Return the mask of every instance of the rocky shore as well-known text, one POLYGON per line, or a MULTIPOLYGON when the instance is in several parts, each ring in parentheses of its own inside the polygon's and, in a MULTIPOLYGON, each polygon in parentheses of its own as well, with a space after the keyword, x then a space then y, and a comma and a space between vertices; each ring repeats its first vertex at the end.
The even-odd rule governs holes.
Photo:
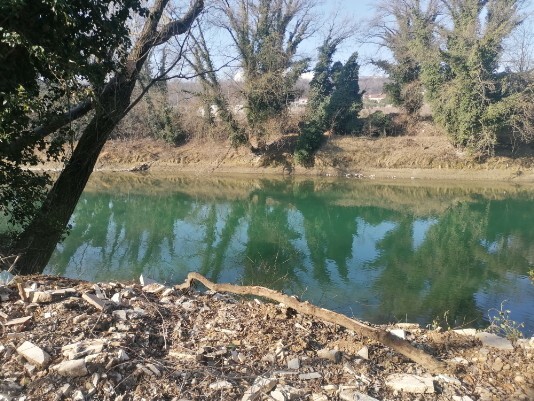
POLYGON ((308 400, 312 401, 431 400, 476 401, 534 399, 534 339, 520 340, 514 344, 495 335, 468 329, 445 331, 424 329, 414 324, 398 324, 385 328, 446 363, 451 369, 441 374, 430 374, 423 368, 375 341, 360 337, 347 329, 300 314, 285 305, 251 297, 237 297, 230 294, 166 286, 141 277, 141 283, 90 283, 54 277, 32 276, 16 279, 8 285, 0 287, 0 400, 217 400, 268 401, 308 400))

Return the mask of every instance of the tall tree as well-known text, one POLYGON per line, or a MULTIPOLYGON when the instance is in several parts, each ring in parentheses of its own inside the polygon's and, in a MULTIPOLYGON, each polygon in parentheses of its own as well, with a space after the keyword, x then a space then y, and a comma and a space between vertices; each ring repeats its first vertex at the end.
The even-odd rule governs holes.
POLYGON ((297 96, 295 85, 298 79, 308 66, 308 59, 297 58, 297 50, 301 44, 312 32, 312 12, 316 1, 304 0, 220 0, 220 6, 225 18, 222 26, 230 35, 238 52, 243 76, 243 85, 242 92, 246 101, 247 118, 250 126, 261 135, 261 130, 256 129, 270 117, 279 117, 297 96))
POLYGON ((444 44, 429 58, 422 59, 423 67, 422 77, 433 112, 435 120, 446 129, 454 144, 467 147, 486 154, 491 154, 501 134, 508 134, 511 128, 508 123, 510 116, 518 116, 518 105, 523 97, 514 96, 517 92, 508 89, 506 83, 507 74, 499 71, 499 62, 503 53, 503 42, 522 21, 519 10, 522 0, 441 0, 448 21, 438 27, 444 44))
MULTIPOLYGON (((17 267, 22 274, 42 271, 61 237, 98 158, 99 153, 116 125, 132 107, 132 92, 141 70, 151 49, 165 43, 172 37, 185 33, 205 6, 203 0, 195 0, 187 13, 181 18, 161 25, 160 21, 169 0, 156 0, 150 10, 140 34, 114 74, 101 88, 94 88, 95 97, 80 104, 76 109, 83 112, 68 111, 41 128, 33 130, 34 136, 44 139, 78 116, 93 111, 93 116, 83 130, 74 150, 64 169, 48 193, 38 212, 17 239, 13 247, 13 253, 21 254, 17 267)), ((77 31, 77 35, 92 35, 92 27, 77 31)), ((9 146, 17 146, 17 138, 8 142, 9 146)), ((73 16, 85 17, 75 12, 73 16)))
POLYGON ((374 64, 388 74, 389 80, 384 87, 386 92, 394 104, 403 108, 409 116, 416 117, 423 104, 423 88, 420 77, 421 69, 421 59, 429 49, 436 48, 433 38, 435 22, 439 14, 438 0, 431 0, 424 2, 417 0, 382 0, 377 7, 377 15, 371 24, 372 28, 372 37, 378 40, 378 44, 388 49, 393 60, 383 59, 372 60, 374 64))
POLYGON ((0 6, 0 211, 10 216, 15 223, 24 224, 30 220, 46 192, 46 187, 50 182, 47 176, 27 170, 26 165, 36 165, 40 160, 39 154, 34 152, 35 148, 45 151, 46 158, 60 159, 62 155, 62 145, 74 136, 73 127, 67 122, 91 111, 94 100, 102 90, 108 76, 118 70, 125 62, 128 49, 131 45, 127 25, 131 15, 147 13, 140 0, 116 0, 105 2, 94 0, 43 0, 33 1, 3 0, 0 6), (69 108, 79 103, 77 107, 69 108))

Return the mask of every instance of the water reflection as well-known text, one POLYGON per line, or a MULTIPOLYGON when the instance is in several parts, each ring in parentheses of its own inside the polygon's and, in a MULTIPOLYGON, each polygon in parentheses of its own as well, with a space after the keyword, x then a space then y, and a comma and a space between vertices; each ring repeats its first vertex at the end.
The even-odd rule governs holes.
POLYGON ((374 322, 415 321, 425 324, 448 311, 449 324, 456 325, 466 323, 470 326, 483 324, 489 308, 497 308, 505 298, 512 304, 512 318, 525 322, 528 333, 534 330, 534 288, 525 277, 534 262, 534 196, 529 190, 502 191, 498 189, 391 185, 345 181, 226 180, 220 179, 203 181, 184 178, 133 183, 120 176, 119 184, 104 176, 105 183, 85 193, 73 217, 71 235, 56 249, 47 272, 96 281, 136 278, 141 272, 162 281, 173 283, 182 281, 189 271, 198 271, 215 281, 262 285, 296 294, 327 307, 374 322))

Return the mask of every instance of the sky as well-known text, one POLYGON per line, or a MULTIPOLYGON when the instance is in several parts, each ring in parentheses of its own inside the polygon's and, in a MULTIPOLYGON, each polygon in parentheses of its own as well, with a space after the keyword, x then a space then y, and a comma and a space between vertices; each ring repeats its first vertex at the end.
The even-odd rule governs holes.
MULTIPOLYGON (((362 0, 323 0, 317 11, 323 16, 326 22, 329 17, 337 14, 340 20, 346 19, 354 21, 358 29, 364 29, 366 23, 372 18, 376 1, 362 0)), ((360 75, 384 75, 373 66, 369 64, 369 58, 377 53, 376 46, 362 44, 355 38, 346 41, 339 49, 334 58, 343 62, 347 60, 354 51, 358 51, 361 68, 360 75)), ((303 51, 309 52, 312 57, 316 56, 317 38, 311 43, 306 43, 303 47, 303 51)))

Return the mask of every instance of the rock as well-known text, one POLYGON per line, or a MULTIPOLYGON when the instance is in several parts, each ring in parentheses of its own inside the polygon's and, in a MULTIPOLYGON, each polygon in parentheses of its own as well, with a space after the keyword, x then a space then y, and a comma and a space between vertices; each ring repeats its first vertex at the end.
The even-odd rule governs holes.
POLYGON ((357 355, 361 357, 363 359, 368 360, 369 358, 369 350, 367 346, 363 346, 357 353, 357 355))
POLYGON ((301 380, 306 380, 321 379, 322 377, 322 375, 320 373, 316 372, 310 372, 312 373, 307 373, 299 374, 298 378, 301 380))
POLYGON ((129 358, 128 354, 122 349, 120 349, 117 354, 117 359, 121 362, 127 361, 131 359, 129 358))
POLYGON ((402 339, 406 339, 406 332, 402 329, 392 329, 388 331, 390 332, 390 333, 402 339))
POLYGON ((320 358, 329 360, 334 362, 337 363, 341 362, 342 357, 342 353, 340 351, 336 350, 324 349, 322 349, 317 351, 317 356, 320 358))
POLYGON ((242 401, 253 401, 259 399, 262 393, 266 393, 271 391, 277 384, 277 380, 269 378, 258 377, 250 388, 246 390, 242 398, 242 401))
POLYGON ((17 352, 22 356, 29 362, 34 365, 41 367, 47 366, 51 358, 49 354, 42 349, 36 345, 26 340, 22 345, 17 348, 17 352))
POLYGON ((113 318, 118 319, 116 320, 124 321, 128 320, 127 311, 125 310, 114 310, 112 313, 113 318))
POLYGON ((33 318, 31 317, 33 316, 28 316, 20 318, 10 320, 4 323, 4 326, 8 326, 23 325, 33 318))
POLYGON ((156 377, 160 377, 161 376, 161 372, 154 364, 148 363, 145 365, 156 377))
POLYGON ((115 303, 116 304, 120 305, 122 302, 122 298, 121 294, 117 292, 111 297, 111 301, 115 303))
POLYGON ((99 298, 95 295, 87 293, 83 293, 82 297, 85 301, 97 309, 101 311, 105 309, 106 305, 106 301, 104 301, 99 298))
POLYGON ((474 401, 468 396, 454 396, 452 397, 453 401, 474 401))
POLYGON ((83 392, 81 390, 77 390, 73 393, 72 400, 75 401, 83 401, 85 400, 85 396, 83 392))
POLYGON ((60 364, 52 366, 51 369, 56 370, 59 375, 69 377, 82 377, 88 375, 89 373, 84 359, 76 359, 74 360, 70 360, 62 362, 60 364))
POLYGON ((209 385, 209 388, 213 390, 218 390, 229 389, 233 388, 233 384, 227 381, 223 380, 224 381, 218 381, 209 385))
POLYGON ((376 399, 358 391, 354 390, 342 390, 339 396, 341 401, 380 401, 376 399))
POLYGON ((459 329, 453 330, 453 332, 459 335, 464 336, 476 336, 477 332, 477 330, 475 329, 469 328, 471 329, 459 329))
POLYGON ((311 401, 329 401, 328 397, 326 395, 317 393, 313 393, 312 396, 311 401))
POLYGON ((299 358, 294 358, 290 360, 289 360, 287 364, 288 368, 291 369, 297 370, 300 369, 300 362, 299 358))
POLYGON ((420 394, 427 393, 434 393, 434 388, 433 379, 430 377, 423 377, 410 374, 391 374, 386 379, 386 385, 393 390, 401 391, 411 393, 416 393, 420 394))
POLYGON ((498 336, 492 333, 482 332, 478 332, 475 337, 481 341, 484 346, 495 348, 502 350, 513 350, 514 348, 511 342, 507 339, 498 336))
POLYGON ((8 271, 6 270, 1 270, 0 273, 0 285, 6 286, 10 284, 15 278, 15 276, 8 271))

